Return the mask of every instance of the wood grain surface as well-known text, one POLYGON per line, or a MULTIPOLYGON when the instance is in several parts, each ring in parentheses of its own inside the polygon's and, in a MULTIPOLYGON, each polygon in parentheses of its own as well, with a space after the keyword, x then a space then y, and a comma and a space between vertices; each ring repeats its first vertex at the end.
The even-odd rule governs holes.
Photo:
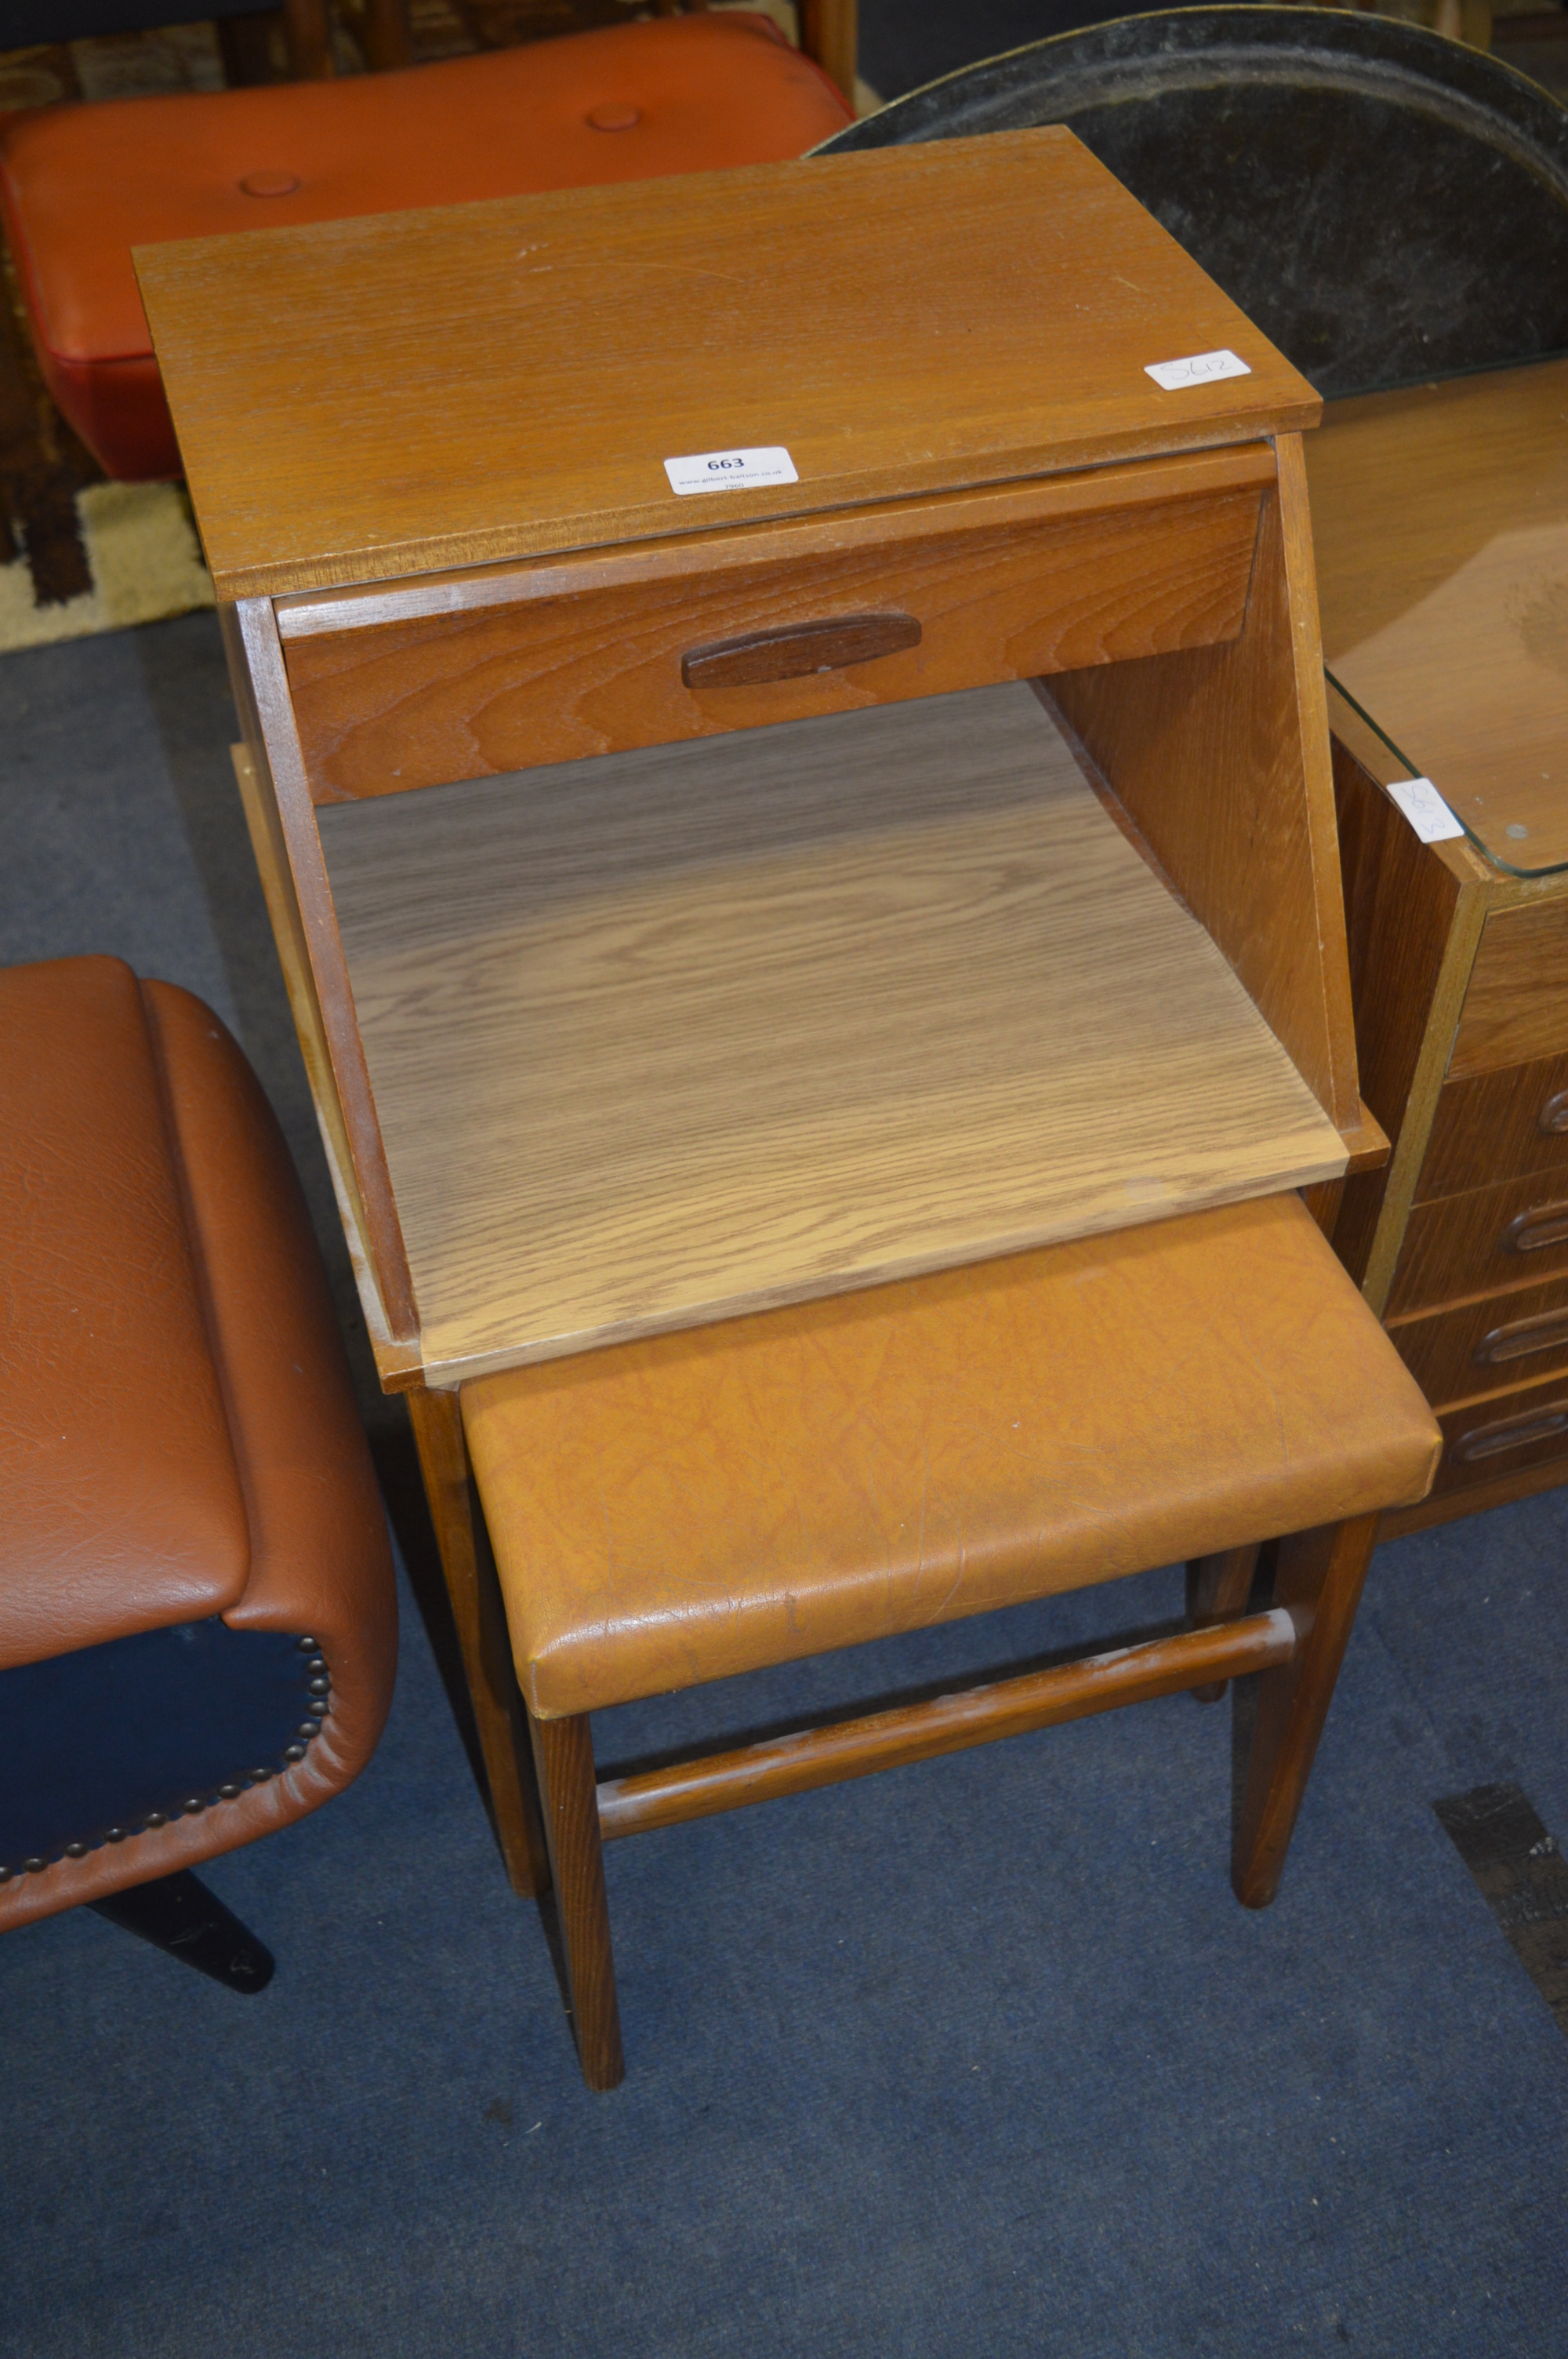
POLYGON ((544 1722, 528 1717, 543 1803, 557 1921, 565 1954, 571 2010, 582 2071, 589 2088, 604 2092, 618 2085, 625 2072, 601 1851, 590 1730, 587 1716, 544 1722))
POLYGON ((1563 723, 1568 695, 1568 360, 1555 361, 1331 405, 1307 454, 1319 559, 1324 655, 1332 672, 1498 859, 1530 874, 1568 861, 1568 741, 1563 723))
POLYGON ((240 784, 250 788, 246 815, 315 1103, 378 1306, 376 1332, 393 1344, 406 1343, 416 1332, 417 1317, 396 1207, 395 1203, 295 723, 272 608, 263 600, 219 610, 231 680, 249 764, 240 784))
POLYGON ((1238 1898, 1249 1908, 1268 1906, 1275 1895, 1379 1531, 1375 1515, 1292 1536, 1280 1544, 1273 1600, 1296 1624, 1300 1643, 1287 1661, 1264 1674, 1259 1684, 1256 1716, 1233 1843, 1232 1884, 1238 1898))
POLYGON ((1386 1310, 1390 1315, 1482 1293, 1526 1287, 1568 1267, 1568 1176, 1545 1175, 1506 1180, 1493 1185, 1412 1208, 1386 1310))
POLYGON ((372 795, 962 689, 1235 637, 1245 612, 1262 484, 1273 481, 1273 454, 1263 445, 1102 473, 1099 511, 1061 513, 1049 484, 903 504, 902 510, 741 532, 514 570, 508 603, 492 598, 367 625, 345 598, 349 629, 321 632, 322 600, 286 646, 291 689, 315 799, 372 795), (688 652, 707 643, 863 615, 874 609, 903 615, 913 628, 902 646, 840 669, 797 662, 793 675, 712 683, 685 678, 688 652), (1226 474, 1252 480, 1195 497, 1184 487, 1226 474))
POLYGON ((1449 1078, 1457 1080, 1495 1068, 1568 1053, 1568 882, 1524 906, 1498 910, 1487 918, 1476 957, 1449 1066, 1449 1078))
POLYGON ((1415 835, 1368 764, 1382 752, 1336 693, 1330 690, 1334 777, 1358 1069, 1366 1099, 1390 1135, 1393 1153, 1385 1168, 1347 1179, 1334 1236, 1336 1250, 1376 1309, 1383 1306, 1421 1166, 1485 913, 1484 889, 1461 879, 1415 835))
MULTIPOLYGON (((1195 1629, 1209 1628, 1236 1619, 1245 1613, 1257 1568, 1260 1545, 1256 1541, 1189 1561, 1186 1570, 1186 1601, 1189 1622, 1195 1629)), ((1195 1684, 1190 1691, 1195 1701, 1205 1704, 1222 1701, 1229 1679, 1223 1678, 1195 1684)))
POLYGON ((1248 440, 1316 422, 1322 406, 1310 386, 1070 133, 1054 126, 812 160, 572 190, 139 249, 137 272, 218 597, 287 592, 698 529, 1248 440), (666 458, 779 444, 789 450, 798 482, 691 499, 671 492, 666 458), (1145 366, 1226 346, 1248 362, 1249 375, 1166 393, 1145 366))
POLYGON ((1543 1467, 1568 1459, 1568 1397, 1560 1373, 1532 1385, 1458 1407, 1439 1418, 1445 1446, 1434 1488, 1434 1495, 1443 1496, 1529 1469, 1543 1467))
POLYGON ((1359 1125, 1360 1114, 1323 679, 1317 647, 1309 529, 1299 445, 1281 438, 1277 493, 1265 496, 1248 610, 1240 636, 1225 646, 1056 676, 1050 697, 1120 797, 1177 890, 1211 933, 1336 1125, 1346 1132, 1359 1125))
POLYGON ((1487 1295, 1454 1307, 1390 1320, 1389 1334, 1430 1402, 1440 1410, 1458 1402, 1568 1367, 1568 1278, 1559 1276, 1511 1293, 1487 1295))
POLYGON ((598 1799, 601 1837, 610 1840, 847 1780, 1177 1692, 1267 1670, 1291 1659, 1298 1639, 1289 1613, 1266 1611, 824 1726, 795 1731, 723 1754, 697 1757, 599 1784, 598 1799))
POLYGON ((366 1239, 367 1223, 357 1188, 343 1115, 337 1096, 320 1011, 304 944, 303 925, 281 839, 276 803, 259 777, 251 751, 243 744, 231 747, 231 756, 273 933, 368 1336, 384 1389, 399 1389, 418 1372, 417 1344, 392 1337, 366 1239))
POLYGON ((1167 892, 1098 801, 1029 688, 1014 685, 320 811, 322 838, 421 1310, 425 1364, 437 1383, 647 1332, 1336 1176, 1346 1148, 1213 943, 1167 892))
POLYGON ((1505 1176, 1560 1173, 1563 1192, 1568 1192, 1568 1053, 1449 1082, 1442 1091, 1416 1193, 1417 1203, 1463 1192, 1505 1176))
POLYGON ((416 1386, 406 1395, 484 1764, 497 1837, 514 1891, 525 1897, 544 1893, 550 1886, 548 1852, 538 1805, 523 1703, 512 1661, 499 1585, 474 1497, 458 1397, 416 1386))

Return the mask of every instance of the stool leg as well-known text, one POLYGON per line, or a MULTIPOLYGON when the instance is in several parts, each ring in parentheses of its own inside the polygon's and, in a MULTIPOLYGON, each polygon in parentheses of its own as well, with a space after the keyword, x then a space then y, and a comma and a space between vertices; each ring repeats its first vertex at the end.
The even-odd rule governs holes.
POLYGON ((1232 1883, 1238 1898, 1248 1908, 1262 1908, 1273 1899, 1358 1603, 1380 1519, 1376 1514, 1293 1536, 1281 1543, 1273 1602, 1290 1610, 1298 1630, 1298 1648, 1290 1661, 1262 1674, 1240 1815, 1233 1849, 1232 1883))
POLYGON ((404 0, 364 0, 361 27, 361 38, 368 66, 374 71, 408 66, 414 62, 414 53, 404 0))
POLYGON ((406 1394, 481 1748, 498 1839, 514 1890, 527 1897, 548 1889, 548 1863, 523 1726, 523 1703, 514 1670, 497 1582, 475 1519, 460 1407, 456 1394, 419 1389, 406 1394))
POLYGON ((291 73, 297 80, 331 78, 335 75, 330 15, 325 0, 284 0, 285 33, 291 73))
MULTIPOLYGON (((1213 1626, 1245 1614, 1256 1567, 1260 1544, 1253 1543, 1190 1561, 1187 1570, 1187 1610, 1190 1625, 1195 1629, 1213 1626)), ((1215 1703, 1224 1697, 1227 1682, 1220 1680, 1188 1690, 1195 1701, 1215 1703)))
POLYGON ((528 1717, 544 1806, 550 1860, 580 2063, 589 2087, 603 2092, 618 2085, 624 2074, 589 1715, 540 1721, 529 1711, 528 1717))

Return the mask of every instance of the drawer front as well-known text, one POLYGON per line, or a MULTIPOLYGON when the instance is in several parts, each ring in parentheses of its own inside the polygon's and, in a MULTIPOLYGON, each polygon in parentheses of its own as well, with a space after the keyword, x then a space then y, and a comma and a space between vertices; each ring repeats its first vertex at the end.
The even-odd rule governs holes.
POLYGON ((1528 1174, 1563 1172, 1568 1195, 1568 1053, 1447 1082, 1442 1090, 1415 1199, 1418 1204, 1528 1174))
POLYGON ((1416 1207, 1410 1217, 1387 1307, 1388 1315, 1500 1288, 1520 1287, 1568 1269, 1568 1171, 1518 1180, 1416 1207))
POLYGON ((1568 1277, 1407 1321, 1390 1321, 1389 1334, 1430 1402, 1437 1408, 1518 1381, 1526 1382, 1568 1367, 1568 1277))
POLYGON ((1439 1419, 1444 1445, 1432 1496, 1476 1486, 1541 1464, 1562 1460, 1568 1478, 1568 1385, 1550 1381, 1450 1411, 1439 1419))
POLYGON ((1029 517, 1027 498, 994 495, 962 505, 990 520, 954 529, 949 509, 925 510, 924 525, 846 522, 832 547, 820 526, 794 556, 747 562, 743 536, 710 536, 705 565, 677 544, 637 560, 589 557, 489 579, 483 595, 503 601, 341 630, 321 627, 330 603, 304 617, 280 610, 290 686, 312 792, 318 801, 351 799, 1220 642, 1240 631, 1262 494, 1249 488, 1094 514, 1029 517))
POLYGON ((1484 926, 1448 1070, 1450 1082, 1518 1063, 1568 1055, 1568 896, 1495 913, 1484 926))

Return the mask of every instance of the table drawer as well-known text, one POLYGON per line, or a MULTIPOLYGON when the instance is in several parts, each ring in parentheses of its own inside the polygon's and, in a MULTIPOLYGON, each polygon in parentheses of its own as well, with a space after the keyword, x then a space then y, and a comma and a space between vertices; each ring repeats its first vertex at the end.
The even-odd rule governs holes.
POLYGON ((1568 896, 1495 913, 1484 927, 1448 1069, 1450 1082, 1522 1062, 1568 1055, 1568 896))
POLYGON ((537 562, 426 586, 412 614, 406 592, 280 601, 277 614, 308 775, 317 801, 351 799, 1201 646, 1235 637, 1245 612, 1262 489, 1271 453, 1244 450, 1104 473, 1076 495, 1093 509, 1063 513, 1063 487, 1031 485, 784 527, 699 535, 637 549, 537 562), (1182 484, 1217 484, 1200 496, 1178 495, 1182 484))
POLYGON ((1415 1199, 1417 1204, 1488 1186, 1502 1180, 1531 1173, 1563 1172, 1568 1195, 1568 1053, 1448 1082, 1442 1090, 1415 1199))
POLYGON ((1568 1459, 1568 1386, 1551 1380, 1452 1410, 1439 1419, 1444 1444, 1432 1496, 1465 1489, 1543 1463, 1568 1459))
POLYGON ((1387 1308, 1390 1315, 1503 1288, 1516 1288, 1568 1269, 1568 1174, 1541 1174, 1418 1206, 1411 1214, 1387 1308))
POLYGON ((1568 1367, 1568 1278, 1557 1278, 1547 1284, 1483 1299, 1426 1316, 1390 1321, 1388 1332, 1430 1402, 1436 1408, 1474 1397, 1492 1386, 1503 1388, 1516 1375, 1521 1382, 1568 1367))

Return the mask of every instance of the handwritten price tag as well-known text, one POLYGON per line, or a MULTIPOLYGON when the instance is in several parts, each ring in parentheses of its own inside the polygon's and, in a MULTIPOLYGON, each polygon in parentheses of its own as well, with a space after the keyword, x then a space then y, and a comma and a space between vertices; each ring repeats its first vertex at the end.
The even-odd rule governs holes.
POLYGON ((1386 788, 1422 842, 1435 842, 1463 836, 1464 828, 1427 777, 1418 777, 1409 780, 1390 782, 1386 788))
POLYGON ((663 462, 673 492, 682 495, 795 483, 799 480, 788 451, 780 445, 716 451, 667 459, 663 462))
POLYGON ((1180 359, 1146 365, 1145 372, 1164 390, 1174 391, 1216 381, 1251 374, 1250 366, 1230 351, 1224 349, 1180 359))

